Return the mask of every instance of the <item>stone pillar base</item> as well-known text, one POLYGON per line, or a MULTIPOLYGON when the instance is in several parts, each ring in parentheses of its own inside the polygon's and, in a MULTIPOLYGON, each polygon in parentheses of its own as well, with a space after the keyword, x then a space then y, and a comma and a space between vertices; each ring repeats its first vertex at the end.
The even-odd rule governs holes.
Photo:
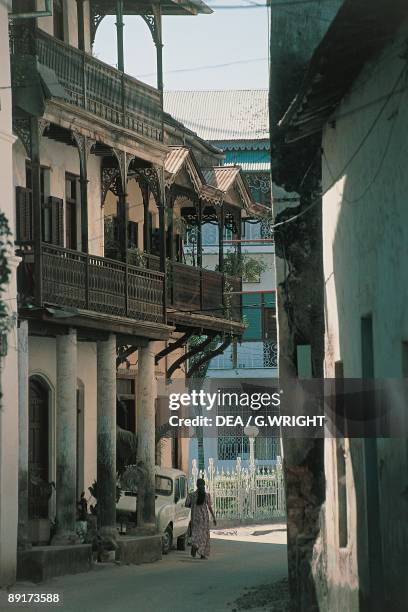
POLYGON ((113 527, 109 527, 105 526, 106 527, 101 527, 98 531, 98 537, 99 535, 102 550, 107 551, 112 551, 117 550, 118 546, 118 541, 117 543, 118 535, 117 529, 113 527))
POLYGON ((157 528, 155 523, 142 523, 141 525, 136 527, 132 532, 138 535, 156 535, 157 533, 157 528))

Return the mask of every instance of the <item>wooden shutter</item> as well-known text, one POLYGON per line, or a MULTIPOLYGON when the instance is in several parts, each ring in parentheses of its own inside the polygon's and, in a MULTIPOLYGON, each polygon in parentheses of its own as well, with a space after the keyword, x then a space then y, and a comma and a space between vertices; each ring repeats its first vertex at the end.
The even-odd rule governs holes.
POLYGON ((273 342, 277 342, 277 333, 276 316, 276 312, 275 308, 265 307, 263 311, 263 323, 264 339, 266 339, 273 342))
POLYGON ((51 211, 51 243, 55 245, 62 246, 64 245, 63 238, 64 223, 63 214, 63 200, 52 196, 48 197, 48 206, 51 211))
POLYGON ((128 221, 128 244, 129 248, 137 248, 138 246, 138 222, 128 221))
POLYGON ((32 204, 32 195, 31 190, 21 187, 16 187, 16 219, 17 223, 16 232, 18 241, 33 241, 33 227, 32 204))

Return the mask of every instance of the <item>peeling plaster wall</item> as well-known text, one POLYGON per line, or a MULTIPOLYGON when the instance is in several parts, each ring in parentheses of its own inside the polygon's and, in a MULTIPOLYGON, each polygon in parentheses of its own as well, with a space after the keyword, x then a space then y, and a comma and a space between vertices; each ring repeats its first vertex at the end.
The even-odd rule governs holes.
MULTIPOLYGON (((408 261, 408 208, 406 204, 408 181, 406 162, 408 151, 407 79, 403 78, 397 91, 390 99, 380 118, 376 120, 386 92, 391 91, 406 61, 400 57, 402 46, 408 35, 408 23, 404 23, 394 42, 377 59, 366 65, 335 113, 335 127, 326 127, 323 138, 323 191, 329 189, 323 200, 324 269, 325 285, 325 375, 333 378, 335 361, 342 360, 345 378, 361 377, 361 317, 372 314, 374 335, 374 369, 376 378, 399 378, 408 374, 403 371, 402 342, 408 341, 408 281, 405 272, 408 261), (351 157, 369 131, 369 136, 359 154, 348 164, 351 157), (333 184, 333 180, 347 164, 346 172, 333 184)), ((330 612, 364 609, 370 590, 366 525, 370 507, 366 508, 365 489, 364 445, 362 440, 350 440, 346 455, 346 470, 349 542, 346 548, 339 549, 336 450, 335 441, 327 441, 325 450, 326 488, 326 516, 328 599, 330 612), (361 590, 361 608, 358 599, 357 588, 361 590)), ((377 439, 378 464, 371 467, 379 474, 380 519, 377 536, 382 538, 385 604, 387 610, 408 610, 408 589, 403 578, 408 575, 408 443, 402 439, 377 439)))

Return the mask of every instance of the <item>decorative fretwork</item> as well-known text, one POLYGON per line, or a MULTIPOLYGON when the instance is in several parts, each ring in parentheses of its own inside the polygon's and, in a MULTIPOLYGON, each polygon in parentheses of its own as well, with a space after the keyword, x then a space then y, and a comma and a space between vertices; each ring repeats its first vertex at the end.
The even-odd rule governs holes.
POLYGON ((28 115, 24 116, 14 115, 13 113, 13 131, 15 135, 19 138, 25 149, 27 157, 31 158, 31 141, 30 120, 28 115))
POLYGON ((153 40, 156 45, 161 43, 159 41, 160 33, 160 28, 157 27, 157 23, 156 20, 155 15, 151 14, 144 14, 146 15, 141 15, 142 19, 144 20, 148 27, 151 33, 153 40))
POLYGON ((251 191, 266 193, 270 193, 271 189, 271 182, 269 173, 246 173, 245 176, 248 185, 251 191))
POLYGON ((72 131, 72 137, 78 149, 81 160, 86 159, 91 152, 93 147, 96 143, 96 140, 87 137, 77 132, 72 131))
POLYGON ((262 218, 260 222, 261 230, 261 238, 268 239, 272 239, 274 235, 273 226, 274 224, 273 219, 270 215, 270 217, 266 217, 262 218))
POLYGON ((118 169, 119 169, 122 188, 122 193, 126 192, 127 176, 127 165, 126 152, 118 149, 111 149, 118 163, 118 169))
POLYGON ((98 0, 91 0, 90 5, 90 28, 91 46, 95 45, 94 44, 97 30, 102 20, 106 14, 105 10, 103 7, 103 3, 98 2, 98 0))
POLYGON ((136 180, 140 185, 143 191, 143 186, 147 185, 155 200, 156 204, 158 207, 162 205, 160 182, 157 170, 153 167, 149 167, 145 168, 138 168, 132 169, 131 174, 136 180))
POLYGON ((276 342, 264 341, 263 346, 263 362, 265 368, 278 368, 278 345, 276 342))
POLYGON ((101 203, 103 204, 105 200, 107 193, 109 190, 117 196, 119 196, 122 192, 122 183, 121 174, 119 168, 115 167, 109 167, 107 168, 102 168, 101 193, 101 203))
POLYGON ((271 205, 271 179, 270 174, 266 172, 256 173, 245 173, 246 181, 252 194, 252 195, 256 202, 269 206, 271 205))

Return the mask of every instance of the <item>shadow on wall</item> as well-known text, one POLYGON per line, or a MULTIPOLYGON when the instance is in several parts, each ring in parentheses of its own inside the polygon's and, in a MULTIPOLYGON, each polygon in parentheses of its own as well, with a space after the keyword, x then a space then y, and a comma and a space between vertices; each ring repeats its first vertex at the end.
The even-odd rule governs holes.
MULTIPOLYGON (((405 203, 408 184, 406 169, 400 161, 408 158, 408 144, 405 137, 408 128, 407 93, 391 97, 383 115, 376 121, 379 106, 369 107, 360 112, 357 121, 355 115, 343 117, 334 128, 328 128, 325 139, 323 164, 330 184, 370 130, 370 136, 360 152, 347 167, 345 175, 325 197, 325 229, 330 222, 336 223, 332 250, 335 299, 337 303, 340 358, 343 363, 345 378, 400 378, 404 375, 402 367, 402 342, 408 338, 408 319, 407 314, 408 284, 401 272, 406 268, 408 257, 408 208, 405 203), (335 212, 340 205, 337 221, 335 212)), ((348 490, 356 499, 356 531, 348 534, 349 545, 356 548, 361 610, 369 612, 388 610, 408 610, 408 585, 404 579, 408 574, 408 445, 405 439, 371 439, 350 440, 350 458, 353 474, 347 482, 355 481, 354 491, 348 490)), ((396 71, 401 69, 401 61, 394 58, 394 64, 382 72, 384 82, 369 84, 355 96, 349 95, 339 113, 376 97, 375 91, 391 91, 396 71)))

